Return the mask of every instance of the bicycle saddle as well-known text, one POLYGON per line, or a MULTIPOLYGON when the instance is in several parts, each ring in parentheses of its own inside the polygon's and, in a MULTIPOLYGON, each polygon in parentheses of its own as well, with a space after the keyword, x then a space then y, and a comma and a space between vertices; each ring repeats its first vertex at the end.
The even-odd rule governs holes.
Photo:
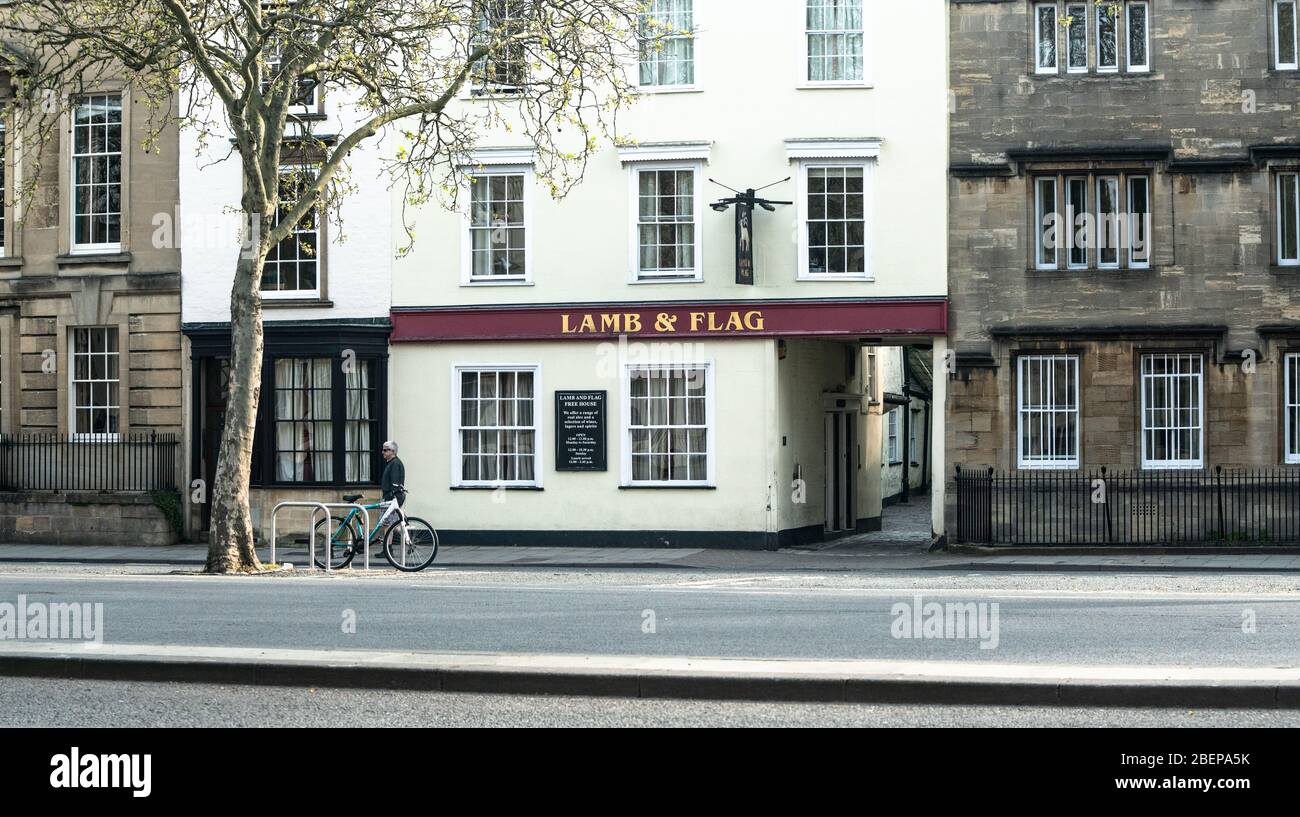
POLYGON ((342 497, 343 501, 347 503, 354 503, 361 499, 364 495, 359 494, 355 495, 346 495, 342 497))

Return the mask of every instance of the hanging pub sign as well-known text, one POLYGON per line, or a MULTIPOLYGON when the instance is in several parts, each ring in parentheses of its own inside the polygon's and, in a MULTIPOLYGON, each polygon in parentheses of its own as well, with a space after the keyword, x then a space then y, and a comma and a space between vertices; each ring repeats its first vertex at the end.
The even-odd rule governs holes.
POLYGON ((561 472, 602 472, 608 470, 607 458, 606 419, 607 391, 557 391, 555 395, 556 451, 556 471, 561 472))
POLYGON ((753 204, 752 200, 737 202, 736 210, 736 283, 740 285, 755 285, 753 241, 753 204))

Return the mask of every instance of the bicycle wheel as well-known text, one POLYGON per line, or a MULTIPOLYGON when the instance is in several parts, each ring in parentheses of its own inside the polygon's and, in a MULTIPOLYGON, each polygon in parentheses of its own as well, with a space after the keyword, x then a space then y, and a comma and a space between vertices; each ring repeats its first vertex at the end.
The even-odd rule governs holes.
POLYGON ((336 570, 347 567, 351 562, 363 538, 355 521, 348 521, 346 517, 336 516, 327 520, 322 518, 317 522, 314 533, 316 545, 315 566, 325 570, 327 554, 330 569, 336 570))
POLYGON ((399 521, 391 525, 385 537, 385 555, 389 563, 396 569, 406 572, 417 572, 424 569, 436 559, 438 551, 438 537, 436 531, 424 520, 408 516, 404 521, 399 521))

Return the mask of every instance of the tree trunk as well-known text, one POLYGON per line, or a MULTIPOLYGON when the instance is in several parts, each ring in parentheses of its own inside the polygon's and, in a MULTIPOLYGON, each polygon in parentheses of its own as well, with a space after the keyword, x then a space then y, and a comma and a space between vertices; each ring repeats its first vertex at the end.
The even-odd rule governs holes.
POLYGON ((205 573, 257 572, 263 570, 254 546, 254 535, 249 497, 253 443, 260 392, 264 345, 260 283, 262 264, 266 251, 263 241, 253 244, 252 252, 241 252, 231 298, 231 381, 214 483, 211 487, 211 528, 205 573))

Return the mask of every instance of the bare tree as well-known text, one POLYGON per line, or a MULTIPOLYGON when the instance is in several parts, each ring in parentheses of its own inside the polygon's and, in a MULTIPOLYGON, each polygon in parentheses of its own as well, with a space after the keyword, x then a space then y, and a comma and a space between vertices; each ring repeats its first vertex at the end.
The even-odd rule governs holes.
MULTIPOLYGON (((337 212, 337 201, 351 190, 347 177, 348 157, 359 145, 389 131, 400 146, 383 160, 394 182, 404 186, 405 203, 415 207, 456 189, 477 138, 490 131, 518 131, 537 148, 537 173, 558 197, 574 186, 602 139, 614 135, 617 111, 629 100, 628 72, 635 59, 641 0, 75 0, 0 0, 0 37, 29 156, 79 94, 109 78, 122 82, 134 103, 148 106, 150 140, 169 127, 195 128, 201 141, 230 139, 242 171, 243 193, 240 203, 251 239, 237 264, 231 296, 231 385, 211 499, 212 528, 206 568, 209 572, 258 571, 248 493, 263 353, 261 271, 269 250, 314 212, 337 212), (318 89, 347 101, 356 117, 351 130, 327 141, 313 133, 310 119, 295 114, 304 95, 318 89), (287 161, 302 169, 283 184, 280 169, 287 161)), ((30 196, 41 178, 36 171, 28 177, 30 196)))

